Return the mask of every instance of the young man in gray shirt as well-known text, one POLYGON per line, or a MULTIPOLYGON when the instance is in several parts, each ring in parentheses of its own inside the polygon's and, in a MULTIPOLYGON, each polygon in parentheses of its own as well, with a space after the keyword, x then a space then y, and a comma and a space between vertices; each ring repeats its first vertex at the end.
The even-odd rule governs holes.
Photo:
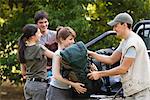
MULTIPOLYGON (((42 11, 38 11, 35 13, 34 20, 35 22, 39 28, 42 34, 41 38, 40 39, 39 43, 46 46, 49 50, 53 51, 53 52, 57 50, 56 35, 56 31, 50 30, 48 28, 49 23, 48 18, 48 13, 44 11, 40 10, 42 11)), ((47 64, 48 78, 49 80, 51 76, 51 70, 52 60, 48 58, 47 64)))

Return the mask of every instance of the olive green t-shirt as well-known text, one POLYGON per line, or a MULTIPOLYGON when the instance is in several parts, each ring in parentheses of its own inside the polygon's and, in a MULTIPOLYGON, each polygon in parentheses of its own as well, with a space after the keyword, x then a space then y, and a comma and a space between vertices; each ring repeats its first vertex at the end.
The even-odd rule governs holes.
POLYGON ((46 68, 47 60, 46 56, 44 56, 44 52, 47 48, 44 46, 40 44, 35 44, 37 45, 28 46, 26 47, 25 52, 25 56, 27 68, 26 71, 27 71, 26 76, 27 74, 27 78, 42 78, 46 79, 47 77, 47 72, 46 68))

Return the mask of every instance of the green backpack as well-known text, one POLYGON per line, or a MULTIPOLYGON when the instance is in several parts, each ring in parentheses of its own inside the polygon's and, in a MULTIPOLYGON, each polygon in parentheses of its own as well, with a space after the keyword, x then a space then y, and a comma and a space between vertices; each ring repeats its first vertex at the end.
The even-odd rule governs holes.
POLYGON ((60 54, 62 57, 62 75, 63 77, 75 82, 80 82, 86 85, 84 86, 88 89, 86 93, 81 95, 82 94, 77 94, 78 97, 88 97, 92 94, 96 93, 100 90, 102 83, 102 81, 100 80, 95 81, 91 80, 88 79, 87 75, 89 72, 89 70, 91 63, 88 58, 87 52, 87 48, 86 48, 84 43, 80 41, 81 42, 78 42, 66 48, 62 51, 61 50, 60 54))

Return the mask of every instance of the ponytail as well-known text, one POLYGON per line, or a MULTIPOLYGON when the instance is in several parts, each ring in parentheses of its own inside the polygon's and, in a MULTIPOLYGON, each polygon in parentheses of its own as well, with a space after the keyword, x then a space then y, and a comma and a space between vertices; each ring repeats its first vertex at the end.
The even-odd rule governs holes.
POLYGON ((18 45, 19 45, 18 52, 18 58, 20 63, 25 63, 25 56, 24 52, 26 47, 25 43, 26 39, 24 36, 25 35, 22 35, 19 40, 18 45))
POLYGON ((33 24, 28 24, 24 26, 22 30, 23 34, 20 38, 18 44, 19 45, 18 52, 18 58, 20 63, 25 63, 26 61, 25 60, 25 56, 26 42, 31 36, 35 35, 38 30, 38 29, 37 25, 33 24))

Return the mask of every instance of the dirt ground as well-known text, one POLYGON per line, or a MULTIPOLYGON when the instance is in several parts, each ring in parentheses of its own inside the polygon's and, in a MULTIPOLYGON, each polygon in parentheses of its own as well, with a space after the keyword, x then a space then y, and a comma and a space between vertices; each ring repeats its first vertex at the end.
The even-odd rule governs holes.
MULTIPOLYGON (((3 82, 0 87, 0 100, 25 100, 23 94, 23 84, 18 85, 20 86, 14 85, 13 85, 8 81, 4 82, 3 82)), ((98 99, 99 98, 95 99, 97 98, 93 99, 88 99, 91 100, 112 100, 112 98, 98 99)), ((125 99, 119 98, 114 99, 117 100, 123 100, 125 99)))
POLYGON ((23 94, 23 85, 18 85, 20 86, 14 85, 12 85, 8 80, 7 82, 3 82, 0 87, 0 100, 25 100, 23 94))

